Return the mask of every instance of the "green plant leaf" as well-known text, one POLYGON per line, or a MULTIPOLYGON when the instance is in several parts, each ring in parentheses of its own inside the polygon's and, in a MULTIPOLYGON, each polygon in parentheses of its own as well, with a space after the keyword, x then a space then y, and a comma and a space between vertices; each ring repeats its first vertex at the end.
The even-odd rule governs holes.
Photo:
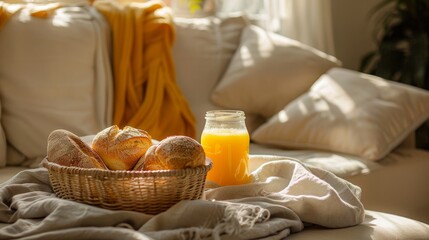
POLYGON ((378 55, 377 51, 372 51, 374 52, 370 52, 363 57, 360 64, 359 71, 364 72, 370 73, 371 72, 376 68, 376 64, 378 56, 377 53, 378 55))
POLYGON ((388 79, 402 82, 424 88, 429 88, 429 0, 383 0, 374 7, 371 13, 377 20, 376 30, 374 34, 377 44, 377 50, 365 54, 361 60, 360 71, 368 72, 388 79))
POLYGON ((408 83, 421 88, 425 88, 425 81, 427 72, 426 68, 428 61, 428 37, 424 32, 421 32, 414 34, 414 37, 410 39, 410 50, 409 55, 406 61, 402 70, 403 74, 401 78, 401 82, 408 83))
POLYGON ((379 60, 377 65, 377 69, 375 71, 376 75, 388 79, 397 81, 397 72, 401 67, 404 61, 404 56, 405 56, 404 52, 397 48, 397 45, 400 43, 401 39, 392 38, 394 39, 386 39, 380 44, 379 49, 379 60))
POLYGON ((197 11, 202 9, 202 6, 203 0, 188 0, 188 6, 190 10, 191 13, 195 13, 197 11))
POLYGON ((394 3, 397 0, 383 0, 377 4, 370 10, 369 15, 371 17, 376 15, 385 8, 394 3))

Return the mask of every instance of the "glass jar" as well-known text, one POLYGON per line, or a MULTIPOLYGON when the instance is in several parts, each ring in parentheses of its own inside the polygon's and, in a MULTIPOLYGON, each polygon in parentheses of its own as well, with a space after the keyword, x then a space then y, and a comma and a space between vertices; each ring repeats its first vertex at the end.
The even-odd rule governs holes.
POLYGON ((207 179, 223 186, 228 185, 233 185, 244 184, 249 182, 248 166, 250 138, 245 123, 245 115, 243 111, 231 110, 215 110, 213 111, 208 111, 205 116, 206 122, 201 137, 201 142, 207 157, 211 159, 213 163, 213 168, 208 172, 207 179))

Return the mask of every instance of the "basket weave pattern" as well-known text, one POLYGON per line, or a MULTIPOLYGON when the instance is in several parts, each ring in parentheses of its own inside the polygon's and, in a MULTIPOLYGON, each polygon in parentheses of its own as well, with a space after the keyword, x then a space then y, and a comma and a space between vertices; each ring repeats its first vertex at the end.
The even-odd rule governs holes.
POLYGON ((48 169, 50 179, 53 190, 58 197, 114 210, 129 210, 143 212, 149 214, 157 214, 166 210, 181 200, 188 200, 201 199, 203 195, 207 172, 211 169, 212 165, 210 160, 206 160, 206 165, 200 167, 177 170, 145 171, 115 171, 96 169, 86 169, 74 167, 68 167, 49 162, 45 159, 43 162, 43 166, 48 169))

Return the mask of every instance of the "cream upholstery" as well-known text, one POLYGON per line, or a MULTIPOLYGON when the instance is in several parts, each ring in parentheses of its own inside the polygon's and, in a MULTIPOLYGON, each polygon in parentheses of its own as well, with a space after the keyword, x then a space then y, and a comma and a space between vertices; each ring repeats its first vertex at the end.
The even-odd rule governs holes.
POLYGON ((60 9, 47 19, 31 18, 28 12, 22 11, 12 17, 8 23, 0 30, 0 93, 2 104, 2 116, 1 120, 9 145, 7 159, 9 165, 36 165, 46 154, 46 138, 53 129, 64 128, 80 135, 94 134, 111 123, 112 82, 109 60, 108 39, 109 29, 97 11, 86 7, 67 7, 60 9))
POLYGON ((207 110, 218 108, 209 99, 212 91, 223 73, 227 67, 239 43, 242 29, 248 24, 247 18, 240 16, 222 19, 212 17, 187 19, 189 18, 176 18, 175 22, 177 34, 176 40, 173 49, 173 55, 175 62, 177 81, 189 103, 197 120, 197 136, 199 137, 203 129, 205 120, 204 117, 207 110))
POLYGON ((366 211, 365 219, 363 223, 357 226, 339 229, 328 229, 316 227, 308 227, 305 231, 295 234, 293 234, 287 237, 288 240, 311 240, 315 239, 320 240, 332 240, 336 239, 359 240, 382 239, 380 240, 401 239, 408 239, 421 240, 428 239, 429 234, 428 225, 402 217, 389 214, 372 211, 366 211))

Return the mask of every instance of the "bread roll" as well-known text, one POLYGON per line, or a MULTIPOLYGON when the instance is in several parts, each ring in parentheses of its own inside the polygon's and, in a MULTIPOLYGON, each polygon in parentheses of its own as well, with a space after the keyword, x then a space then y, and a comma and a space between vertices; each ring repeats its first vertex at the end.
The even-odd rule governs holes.
POLYGON ((168 170, 190 168, 205 165, 205 154, 201 145, 195 140, 186 136, 172 136, 166 138, 156 145, 152 146, 141 160, 135 167, 135 170, 168 170))
POLYGON ((92 149, 98 153, 109 169, 114 170, 131 170, 142 156, 144 156, 149 147, 152 145, 151 136, 145 131, 127 126, 121 130, 118 126, 114 125, 107 128, 98 133, 94 138, 92 144, 92 149))
POLYGON ((145 154, 145 155, 140 158, 134 167, 133 170, 144 170, 144 166, 145 160, 147 156, 154 156, 156 148, 157 148, 158 144, 156 144, 149 147, 149 148, 145 154))
POLYGON ((47 160, 64 166, 70 166, 84 168, 91 168, 108 169, 104 163, 100 157, 96 152, 92 150, 90 146, 85 143, 76 135, 66 130, 59 129, 54 131, 48 136, 47 147, 47 160))

